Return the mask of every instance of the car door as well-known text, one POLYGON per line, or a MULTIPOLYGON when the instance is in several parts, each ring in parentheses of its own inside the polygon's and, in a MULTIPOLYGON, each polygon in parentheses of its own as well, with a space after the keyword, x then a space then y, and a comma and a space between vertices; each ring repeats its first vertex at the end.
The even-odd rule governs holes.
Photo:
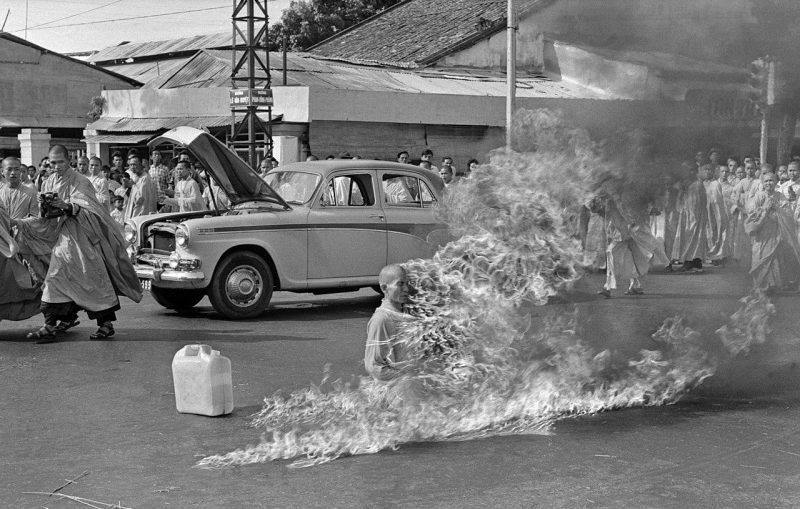
POLYGON ((387 233, 384 213, 376 199, 376 186, 377 172, 373 170, 340 170, 330 174, 319 190, 308 215, 308 268, 309 280, 342 279, 377 275, 387 262, 387 233))
POLYGON ((448 241, 447 226, 438 223, 435 217, 435 209, 438 205, 438 199, 431 184, 424 176, 400 170, 380 170, 380 197, 386 218, 388 245, 388 263, 401 263, 414 258, 430 258, 439 246, 444 244, 448 241))

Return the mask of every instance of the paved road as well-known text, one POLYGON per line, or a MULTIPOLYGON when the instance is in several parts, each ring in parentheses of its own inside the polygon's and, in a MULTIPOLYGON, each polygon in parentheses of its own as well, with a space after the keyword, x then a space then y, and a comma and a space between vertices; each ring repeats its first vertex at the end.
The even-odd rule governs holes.
MULTIPOLYGON (((412 506, 473 507, 795 507, 800 506, 800 403, 796 395, 800 356, 796 296, 781 296, 775 300, 780 316, 774 320, 770 342, 721 366, 717 374, 680 404, 667 407, 624 410, 559 422, 550 435, 525 435, 464 442, 408 444, 395 451, 342 459, 319 467, 295 470, 280 462, 212 471, 191 468, 198 458, 258 442, 259 432, 248 427, 248 416, 259 409, 263 397, 279 389, 288 392, 319 380, 323 365, 331 361, 338 376, 360 375, 365 325, 379 299, 372 291, 322 296, 278 294, 271 312, 258 319, 244 322, 222 321, 204 300, 194 314, 181 316, 160 308, 148 295, 140 306, 125 302, 115 341, 94 343, 86 338, 95 328, 86 322, 75 329, 64 343, 37 346, 24 340, 24 333, 38 325, 38 320, 0 323, 0 445, 4 465, 0 494, 0 507, 78 507, 74 502, 23 494, 28 491, 51 491, 87 470, 88 474, 60 492, 131 507, 337 507, 399 505, 412 506), (232 359, 236 410, 232 416, 215 419, 176 413, 170 367, 172 356, 184 343, 208 343, 232 359)), ((580 283, 563 306, 577 309, 579 328, 588 342, 623 354, 638 352, 663 318, 680 312, 713 344, 713 331, 737 306, 737 298, 745 292, 745 278, 729 269, 718 269, 699 276, 655 275, 648 277, 646 296, 601 299, 594 295, 599 275, 580 283)))

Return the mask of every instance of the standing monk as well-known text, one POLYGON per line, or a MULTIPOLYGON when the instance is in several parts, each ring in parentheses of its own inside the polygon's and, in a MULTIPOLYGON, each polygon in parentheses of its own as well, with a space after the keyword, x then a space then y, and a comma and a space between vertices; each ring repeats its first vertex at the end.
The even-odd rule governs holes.
POLYGON ((722 185, 721 179, 725 181, 727 186, 727 166, 706 165, 701 168, 704 172, 703 183, 706 191, 708 212, 708 224, 707 229, 709 248, 708 256, 714 264, 724 264, 726 259, 729 255, 728 226, 729 219, 724 194, 725 190, 722 185), (715 178, 718 172, 720 178, 715 178))
POLYGON ((707 201, 705 187, 703 183, 705 172, 702 168, 697 168, 695 180, 681 192, 678 208, 679 212, 678 224, 676 228, 676 237, 673 244, 672 259, 683 260, 682 271, 702 272, 702 262, 707 256, 708 246, 706 229, 707 217, 707 201))
POLYGON ((109 189, 108 185, 108 181, 102 169, 102 161, 97 157, 92 157, 89 161, 87 176, 95 189, 96 196, 98 200, 107 210, 111 210, 109 189))
POLYGON ((27 186, 23 185, 21 176, 23 171, 19 159, 15 157, 8 157, 2 160, 2 172, 5 177, 5 185, 0 186, 0 202, 5 208, 8 215, 11 220, 21 219, 26 217, 38 215, 39 209, 36 191, 27 186))
POLYGON ((749 212, 750 203, 749 199, 751 187, 755 186, 756 181, 754 177, 756 171, 754 162, 750 159, 745 161, 744 171, 744 175, 734 187, 731 196, 732 201, 731 216, 733 248, 732 249, 732 255, 736 263, 741 266, 749 268, 751 264, 752 250, 752 242, 751 238, 745 231, 745 221, 749 212))
POLYGON ((67 149, 62 145, 55 145, 50 149, 49 158, 54 171, 42 185, 42 193, 50 193, 48 201, 42 203, 42 217, 22 219, 16 222, 19 229, 18 241, 28 247, 19 246, 21 253, 49 248, 52 252, 44 278, 41 308, 44 318, 44 325, 27 336, 45 344, 56 340, 55 335, 77 325, 77 312, 82 309, 87 311, 90 319, 96 319, 99 328, 89 339, 105 339, 114 336, 115 311, 120 309, 118 295, 124 295, 136 302, 141 301, 142 295, 138 279, 126 251, 126 244, 118 227, 111 218, 107 210, 96 198, 95 189, 87 178, 70 168, 67 149))
POLYGON ((783 195, 775 190, 777 178, 773 173, 766 173, 761 176, 762 190, 754 196, 752 212, 746 217, 746 231, 753 237, 752 263, 750 273, 753 278, 755 287, 770 291, 781 289, 789 289, 796 285, 800 271, 800 246, 798 242, 794 217, 791 207, 783 195))
POLYGON ((128 159, 128 169, 131 174, 131 179, 126 179, 126 186, 130 189, 130 193, 126 200, 125 215, 126 219, 144 215, 153 214, 157 212, 157 188, 155 183, 147 171, 142 167, 139 156, 132 155, 128 159))

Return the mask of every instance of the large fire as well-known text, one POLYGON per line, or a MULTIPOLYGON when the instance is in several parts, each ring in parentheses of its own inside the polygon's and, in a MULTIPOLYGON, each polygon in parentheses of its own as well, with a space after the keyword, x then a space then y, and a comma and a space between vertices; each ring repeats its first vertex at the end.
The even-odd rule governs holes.
MULTIPOLYGON (((405 265, 416 293, 408 312, 415 317, 400 333, 416 362, 406 374, 386 383, 362 376, 357 385, 330 381, 291 394, 268 397, 252 424, 265 431, 260 444, 202 460, 198 466, 217 467, 292 458, 294 468, 320 464, 342 456, 377 452, 411 442, 468 439, 511 433, 545 433, 558 420, 617 408, 671 403, 714 373, 716 361, 704 348, 702 338, 679 317, 668 318, 652 336, 656 349, 642 349, 636 357, 619 361, 610 350, 593 351, 577 334, 573 314, 555 311, 533 320, 531 310, 570 288, 582 275, 583 253, 574 235, 576 208, 601 187, 610 192, 626 173, 613 165, 583 131, 565 128, 559 118, 548 112, 524 112, 519 116, 524 124, 550 128, 530 131, 545 133, 525 139, 527 152, 498 152, 470 178, 449 189, 441 216, 460 237, 439 250, 431 260, 409 260, 405 265)), ((746 350, 751 342, 764 340, 771 305, 761 294, 744 299, 743 307, 719 333, 733 354, 746 350)))

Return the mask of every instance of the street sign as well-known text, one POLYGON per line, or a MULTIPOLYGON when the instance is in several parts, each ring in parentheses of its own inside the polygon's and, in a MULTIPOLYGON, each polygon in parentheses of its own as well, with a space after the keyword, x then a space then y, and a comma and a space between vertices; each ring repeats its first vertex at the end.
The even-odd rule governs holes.
POLYGON ((231 107, 262 106, 273 106, 272 89, 260 89, 238 88, 236 89, 229 89, 231 107))

